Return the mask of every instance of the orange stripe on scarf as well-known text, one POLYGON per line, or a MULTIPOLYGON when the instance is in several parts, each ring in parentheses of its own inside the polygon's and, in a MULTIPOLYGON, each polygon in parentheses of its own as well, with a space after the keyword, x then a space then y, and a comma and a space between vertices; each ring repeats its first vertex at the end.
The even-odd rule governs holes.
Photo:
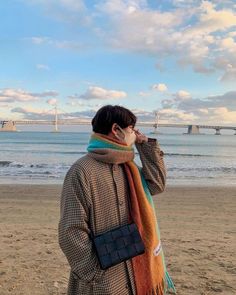
POLYGON ((132 218, 138 227, 145 246, 145 253, 136 257, 132 258, 132 262, 137 292, 137 295, 150 295, 148 294, 160 295, 164 295, 164 268, 161 253, 157 256, 154 255, 154 250, 159 243, 158 236, 156 230, 156 220, 154 210, 149 202, 147 197, 143 188, 141 177, 138 168, 134 163, 130 161, 124 164, 127 177, 129 182, 132 213, 132 218))

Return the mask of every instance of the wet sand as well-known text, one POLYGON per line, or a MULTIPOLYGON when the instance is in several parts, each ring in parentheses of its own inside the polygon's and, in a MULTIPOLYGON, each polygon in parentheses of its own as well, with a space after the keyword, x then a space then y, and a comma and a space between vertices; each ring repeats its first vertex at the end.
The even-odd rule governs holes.
MULTIPOLYGON (((236 294, 236 257, 235 253, 236 245, 236 188, 218 187, 172 187, 168 186, 163 194, 154 197, 161 234, 162 242, 168 270, 176 286, 177 294, 184 295, 236 294)), ((57 228, 59 217, 60 185, 0 185, 0 230, 1 234, 0 245, 0 295, 10 294, 35 295, 58 295, 66 294, 67 282, 69 273, 69 269, 66 259, 58 246, 57 233, 57 228)))

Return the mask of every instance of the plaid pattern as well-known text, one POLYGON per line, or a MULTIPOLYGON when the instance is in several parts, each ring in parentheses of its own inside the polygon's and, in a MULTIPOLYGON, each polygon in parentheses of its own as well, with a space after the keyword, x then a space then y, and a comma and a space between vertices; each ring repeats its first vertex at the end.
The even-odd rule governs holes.
MULTIPOLYGON (((95 235, 103 233, 116 227, 128 223, 128 184, 123 165, 111 164, 100 162, 86 155, 75 162, 68 171, 65 177, 62 190, 61 197, 60 219, 58 228, 59 232, 59 244, 69 263, 71 270, 68 287, 68 295, 123 295, 136 294, 131 260, 121 263, 106 270, 101 269, 89 235, 92 228, 95 235)), ((142 164, 143 173, 152 195, 158 194, 164 191, 166 179, 166 171, 163 159, 163 154, 157 142, 147 142, 139 144, 136 143, 136 147, 139 153, 142 164)))

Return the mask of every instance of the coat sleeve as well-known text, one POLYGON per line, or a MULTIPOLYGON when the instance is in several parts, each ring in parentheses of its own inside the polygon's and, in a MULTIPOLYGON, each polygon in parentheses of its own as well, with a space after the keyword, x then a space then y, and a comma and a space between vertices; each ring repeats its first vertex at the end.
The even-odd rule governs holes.
POLYGON ((148 142, 138 143, 135 144, 137 149, 139 153, 140 159, 142 163, 142 172, 147 183, 151 194, 155 195, 164 191, 166 182, 166 170, 164 161, 163 157, 164 153, 163 152, 160 148, 159 143, 154 139, 149 139, 148 142))
POLYGON ((77 169, 70 168, 65 177, 61 194, 60 213, 60 219, 58 227, 59 239, 59 244, 68 261, 74 276, 81 279, 88 281, 99 279, 103 272, 99 265, 99 263, 91 240, 89 236, 90 232, 89 223, 89 189, 85 179, 83 179, 82 172, 78 173, 77 169))

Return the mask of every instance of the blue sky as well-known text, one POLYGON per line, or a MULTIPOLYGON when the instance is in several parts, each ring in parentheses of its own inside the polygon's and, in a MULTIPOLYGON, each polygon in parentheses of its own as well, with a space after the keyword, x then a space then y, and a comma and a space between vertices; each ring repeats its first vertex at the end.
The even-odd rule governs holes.
POLYGON ((121 0, 93 1, 71 0, 13 0, 0 2, 0 66, 0 119, 52 119, 53 108, 57 103, 61 118, 90 119, 99 107, 106 104, 118 104, 128 107, 143 121, 153 120, 153 111, 158 109, 161 123, 199 123, 227 125, 236 125, 236 1, 224 1, 224 5, 219 1, 185 1, 177 0, 169 1, 121 0))

